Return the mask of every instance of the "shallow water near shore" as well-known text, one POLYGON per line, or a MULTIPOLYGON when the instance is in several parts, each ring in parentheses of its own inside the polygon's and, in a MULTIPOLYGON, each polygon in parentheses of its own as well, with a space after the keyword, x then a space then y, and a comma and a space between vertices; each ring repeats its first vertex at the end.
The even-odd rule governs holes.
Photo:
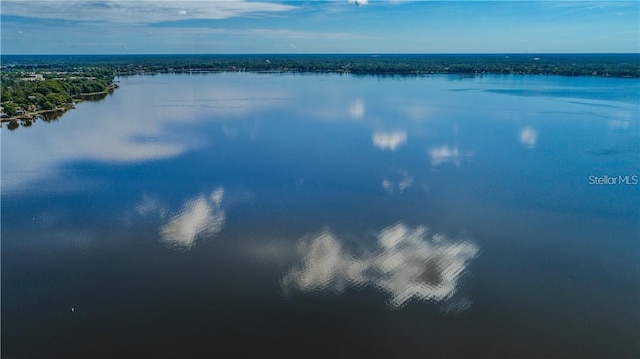
POLYGON ((282 74, 219 73, 120 77, 120 87, 101 101, 84 101, 53 122, 39 121, 29 128, 0 129, 2 157, 2 356, 10 358, 41 358, 224 356, 390 358, 539 358, 544 357, 623 358, 640 356, 640 314, 640 80, 535 76, 456 76, 394 77, 282 74))

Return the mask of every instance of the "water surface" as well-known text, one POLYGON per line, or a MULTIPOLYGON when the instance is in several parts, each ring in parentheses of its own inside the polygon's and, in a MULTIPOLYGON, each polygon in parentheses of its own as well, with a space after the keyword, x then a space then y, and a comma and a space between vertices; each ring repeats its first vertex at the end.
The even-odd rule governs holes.
POLYGON ((639 81, 626 79, 501 76, 364 77, 331 75, 221 73, 121 77, 120 88, 100 102, 84 102, 53 122, 37 121, 32 127, 2 130, 2 354, 12 358, 239 356, 390 358, 636 357, 640 355, 640 244, 640 185, 633 183, 640 173, 639 81))

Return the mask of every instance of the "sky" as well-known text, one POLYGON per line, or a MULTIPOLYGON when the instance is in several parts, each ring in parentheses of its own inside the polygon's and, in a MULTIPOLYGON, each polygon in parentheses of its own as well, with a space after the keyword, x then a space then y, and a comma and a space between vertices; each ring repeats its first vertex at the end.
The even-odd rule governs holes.
POLYGON ((1 37, 0 50, 3 54, 178 54, 324 53, 640 53, 640 1, 426 1, 386 0, 278 1, 220 0, 180 1, 146 0, 84 0, 64 1, 2 0, 0 4, 1 37))

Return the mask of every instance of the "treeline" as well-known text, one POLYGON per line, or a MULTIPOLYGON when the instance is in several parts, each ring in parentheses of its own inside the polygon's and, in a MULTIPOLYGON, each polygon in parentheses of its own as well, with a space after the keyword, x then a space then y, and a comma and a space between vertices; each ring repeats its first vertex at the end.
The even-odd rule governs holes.
POLYGON ((454 55, 152 55, 50 56, 2 56, 2 62, 24 70, 44 68, 53 69, 80 68, 122 75, 163 73, 170 72, 210 72, 221 71, 335 73, 348 73, 362 75, 411 75, 434 74, 516 74, 615 77, 640 78, 640 54, 543 54, 539 55, 521 54, 510 55, 502 54, 473 54, 459 55, 454 55))
POLYGON ((25 76, 33 74, 15 70, 11 71, 4 71, 2 77, 2 87, 0 97, 4 111, 7 115, 12 116, 22 111, 27 112, 33 112, 43 110, 52 110, 71 106, 75 99, 79 99, 83 94, 104 92, 109 90, 113 83, 113 76, 102 74, 91 74, 85 73, 68 75, 50 74, 43 80, 25 80, 25 76))

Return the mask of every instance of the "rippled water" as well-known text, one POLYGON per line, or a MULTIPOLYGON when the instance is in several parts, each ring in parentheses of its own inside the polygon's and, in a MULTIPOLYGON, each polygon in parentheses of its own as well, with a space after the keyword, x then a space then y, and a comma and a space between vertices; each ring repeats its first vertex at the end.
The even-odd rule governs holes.
POLYGON ((100 102, 84 102, 55 120, 13 130, 2 129, 2 355, 8 358, 243 356, 383 358, 539 358, 544 357, 619 358, 640 356, 640 184, 640 84, 639 80, 516 76, 357 77, 353 76, 231 73, 225 74, 136 76, 121 78, 120 88, 100 102))

